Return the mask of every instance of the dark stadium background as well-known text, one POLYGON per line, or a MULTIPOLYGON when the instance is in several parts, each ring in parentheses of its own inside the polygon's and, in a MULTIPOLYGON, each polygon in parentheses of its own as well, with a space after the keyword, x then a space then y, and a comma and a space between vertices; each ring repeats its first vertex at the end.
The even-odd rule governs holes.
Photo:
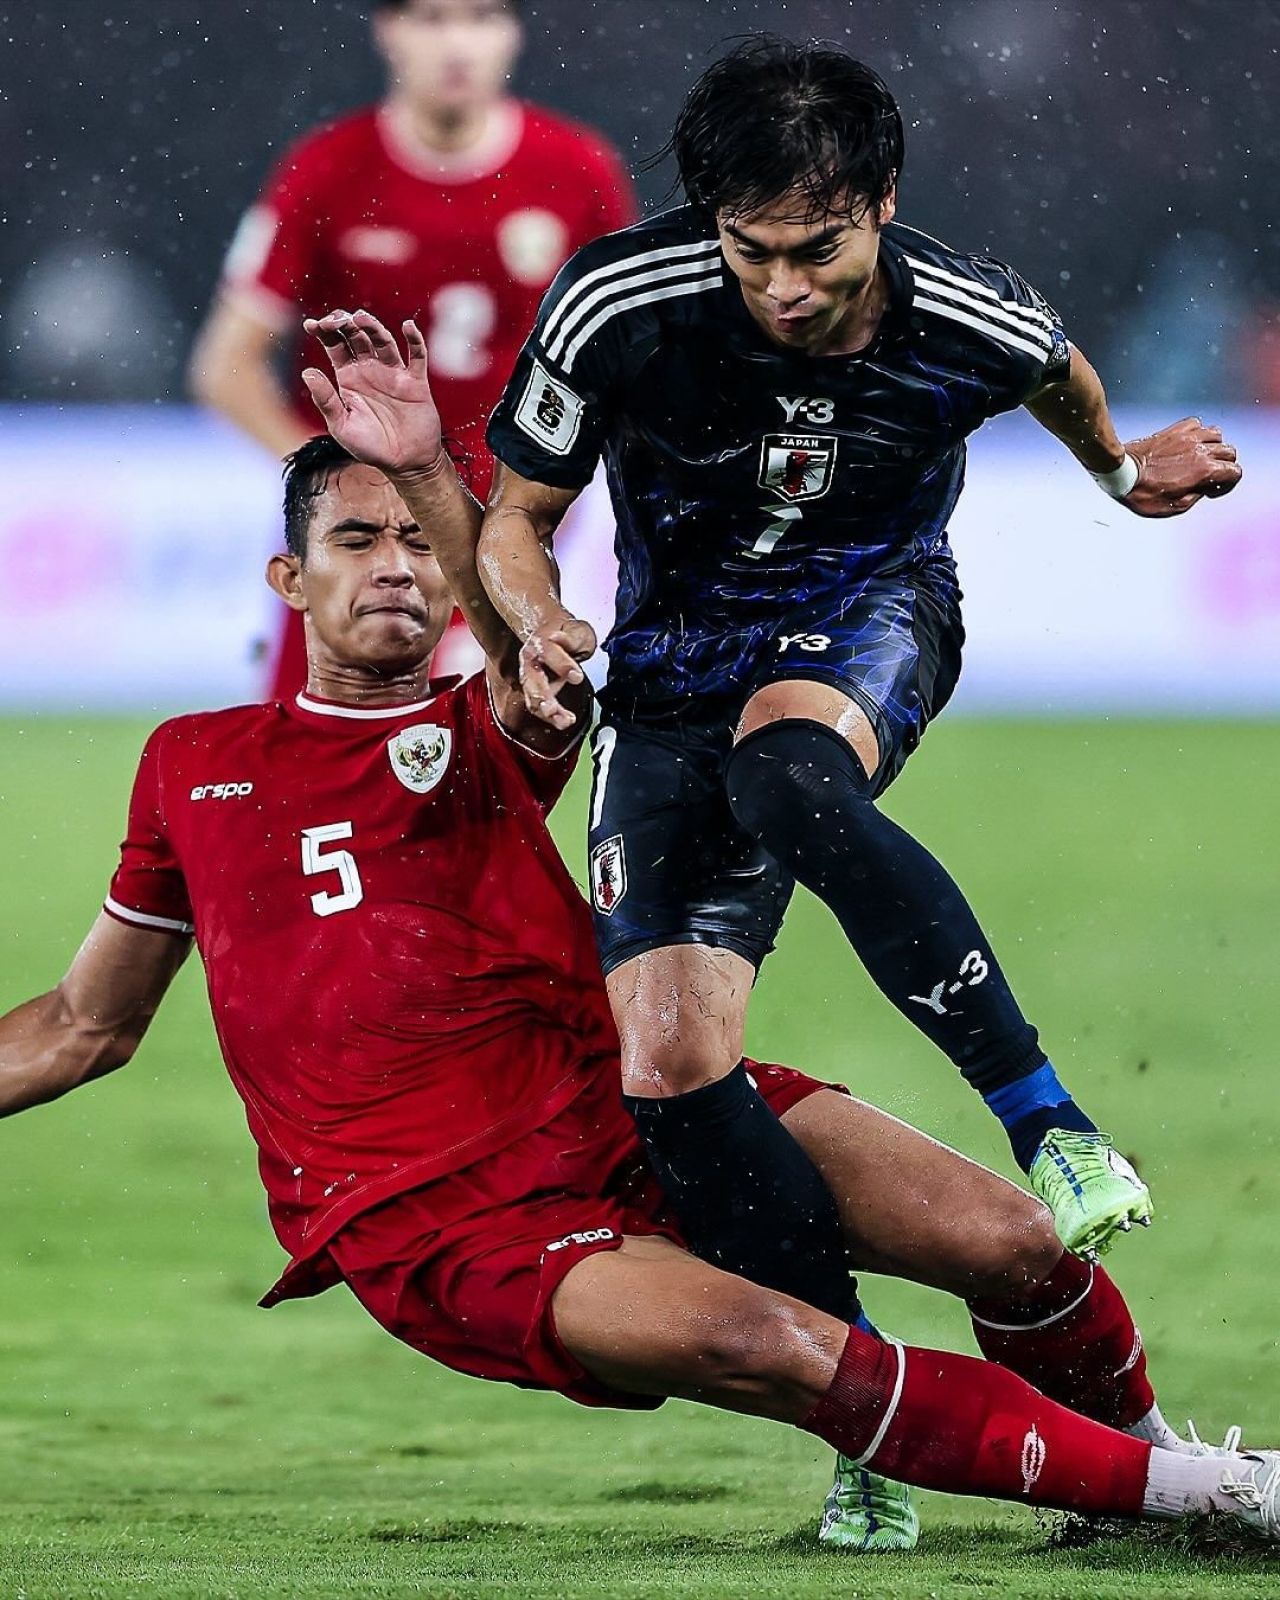
MULTIPOLYGON (((1273 333, 1280 278, 1274 223, 1280 169, 1280 8, 1263 0, 1115 0, 1105 5, 1003 0, 531 0, 518 90, 601 126, 634 161, 658 145, 689 82, 727 36, 762 28, 838 39, 882 70, 902 103, 909 130, 902 216, 951 242, 1008 256, 1059 305, 1075 338, 1101 362, 1121 400, 1192 396, 1201 404, 1280 399, 1280 342, 1273 333), (1165 335, 1171 312, 1180 313, 1177 345, 1165 335)), ((3 73, 0 132, 4 224, 0 236, 0 398, 152 398, 178 394, 185 352, 236 219, 253 197, 271 155, 307 126, 378 95, 380 70, 367 41, 367 7, 356 0, 60 0, 0 8, 3 73)), ((671 176, 665 168, 639 177, 646 202, 661 203, 671 176)))

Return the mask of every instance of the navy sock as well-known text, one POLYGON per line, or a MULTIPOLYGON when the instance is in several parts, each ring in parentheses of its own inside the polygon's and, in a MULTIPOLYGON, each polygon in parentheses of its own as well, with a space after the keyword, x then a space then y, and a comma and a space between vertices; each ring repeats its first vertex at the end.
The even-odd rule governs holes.
POLYGON ((965 1078, 984 1097, 1034 1075, 1047 1064, 1035 1030, 1023 1016, 990 945, 959 888, 932 854, 875 807, 870 781, 847 740, 826 725, 804 719, 785 719, 752 732, 736 746, 725 769, 728 797, 737 820, 802 883, 828 904, 872 979, 897 1008, 947 1054, 965 1078))
POLYGON ((1005 1128, 1016 1162, 1023 1171, 1029 1171, 1040 1143, 1052 1127, 1084 1132, 1097 1132, 1096 1126, 1070 1097, 1050 1063, 1046 1062, 1037 1072, 983 1095, 986 1103, 1005 1128))
POLYGON ((707 1262, 789 1295, 850 1323, 860 1311, 835 1201, 811 1160, 764 1101, 740 1062, 725 1078, 684 1094, 662 1098, 624 1097, 650 1161, 691 1248, 707 1262))

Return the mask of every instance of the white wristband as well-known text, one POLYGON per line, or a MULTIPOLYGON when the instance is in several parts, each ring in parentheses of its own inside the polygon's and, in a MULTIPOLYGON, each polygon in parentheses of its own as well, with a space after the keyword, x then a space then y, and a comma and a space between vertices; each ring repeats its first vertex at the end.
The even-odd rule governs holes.
POLYGON ((1089 473, 1096 484, 1110 496, 1117 499, 1124 499, 1137 484, 1140 472, 1139 464, 1126 452, 1120 465, 1111 471, 1100 473, 1089 473))

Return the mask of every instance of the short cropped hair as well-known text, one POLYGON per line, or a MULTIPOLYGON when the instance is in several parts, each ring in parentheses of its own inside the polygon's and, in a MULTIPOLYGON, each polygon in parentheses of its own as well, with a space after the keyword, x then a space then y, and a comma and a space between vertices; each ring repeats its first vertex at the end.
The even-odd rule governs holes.
POLYGON ((309 529, 316 500, 324 493, 333 474, 356 461, 354 457, 330 435, 326 433, 311 438, 285 458, 283 510, 286 548, 289 554, 301 562, 306 560, 309 529))
POLYGON ((818 42, 799 44, 771 35, 756 35, 705 70, 689 93, 664 154, 673 154, 689 202, 710 213, 750 214, 795 191, 805 197, 815 212, 877 211, 896 184, 903 163, 903 129, 899 109, 889 89, 873 70, 835 46, 818 42))

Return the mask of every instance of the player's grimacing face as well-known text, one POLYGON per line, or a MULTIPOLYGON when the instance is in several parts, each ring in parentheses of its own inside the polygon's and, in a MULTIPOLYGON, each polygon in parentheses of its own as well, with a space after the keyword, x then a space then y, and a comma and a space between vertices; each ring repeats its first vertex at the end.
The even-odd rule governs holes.
POLYGON ((504 93, 523 39, 519 19, 503 0, 412 0, 401 10, 379 12, 375 19, 375 38, 399 90, 416 105, 428 111, 463 112, 489 104, 504 93))
POLYGON ((313 504, 307 539, 307 554, 297 573, 297 583, 316 642, 337 662, 391 672, 411 670, 431 656, 446 627, 454 603, 424 530, 419 528, 389 481, 377 470, 357 463, 335 472, 313 504))
POLYGON ((757 212, 716 215, 725 262, 738 279, 751 314, 777 344, 803 352, 818 353, 837 335, 843 319, 874 277, 879 257, 879 230, 895 213, 892 193, 878 210, 857 204, 842 211, 815 211, 798 196, 786 196, 757 212))

